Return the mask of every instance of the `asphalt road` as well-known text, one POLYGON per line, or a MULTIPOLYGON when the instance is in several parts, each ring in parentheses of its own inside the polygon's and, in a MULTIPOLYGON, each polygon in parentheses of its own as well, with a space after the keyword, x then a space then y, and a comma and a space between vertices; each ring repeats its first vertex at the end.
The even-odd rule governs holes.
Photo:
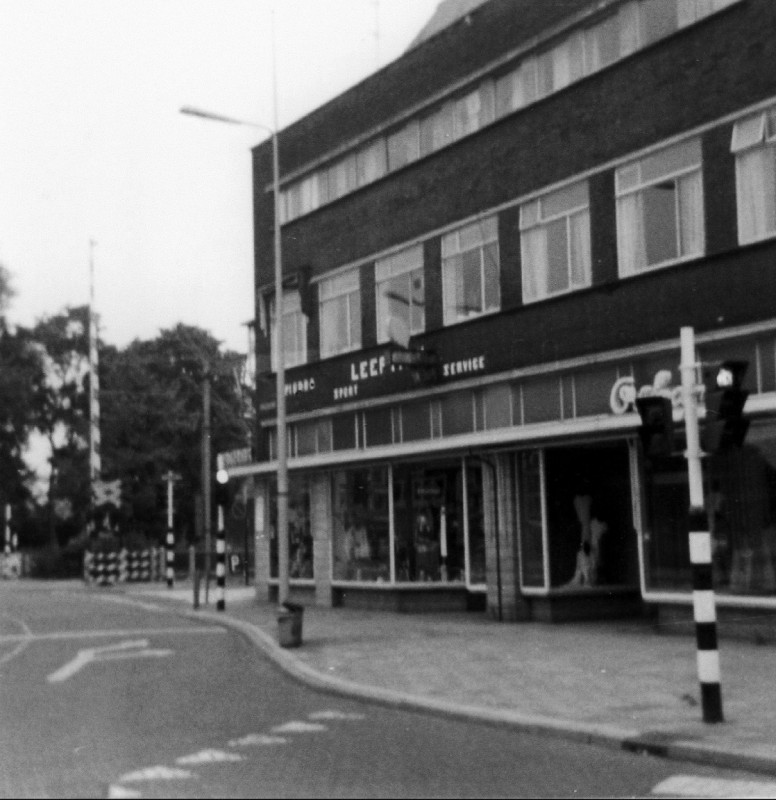
MULTIPOLYGON (((0 583, 0 797, 611 797, 648 796, 664 781, 682 775, 714 777, 714 770, 506 730, 328 696, 289 679, 238 634, 180 618, 172 613, 153 613, 110 591, 82 590, 67 584, 0 583)), ((716 772, 716 777, 745 779, 750 776, 716 772)))

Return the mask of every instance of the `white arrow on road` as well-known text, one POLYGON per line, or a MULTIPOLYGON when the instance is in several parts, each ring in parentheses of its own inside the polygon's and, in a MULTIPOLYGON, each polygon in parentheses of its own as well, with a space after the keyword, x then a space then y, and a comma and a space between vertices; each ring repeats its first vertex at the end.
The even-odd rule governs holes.
POLYGON ((135 658, 158 658, 172 655, 174 651, 167 649, 149 649, 149 639, 140 639, 122 642, 115 645, 84 649, 80 650, 75 658, 47 677, 48 683, 58 683, 67 680, 91 662, 121 660, 135 658))

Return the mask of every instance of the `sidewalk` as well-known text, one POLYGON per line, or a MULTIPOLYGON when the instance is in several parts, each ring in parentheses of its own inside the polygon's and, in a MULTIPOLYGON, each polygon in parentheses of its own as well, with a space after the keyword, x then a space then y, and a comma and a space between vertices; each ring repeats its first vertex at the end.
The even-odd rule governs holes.
POLYGON ((720 643, 724 723, 714 725, 702 723, 694 637, 659 635, 641 621, 552 625, 533 623, 497 623, 478 613, 403 614, 305 606, 302 647, 288 650, 278 647, 277 606, 257 601, 252 587, 228 586, 225 613, 215 612, 215 593, 212 586, 208 605, 192 611, 192 586, 178 583, 172 591, 161 585, 128 584, 121 590, 135 600, 207 618, 240 630, 288 672, 311 685, 388 704, 465 717, 670 757, 776 774, 776 648, 726 640, 720 643))

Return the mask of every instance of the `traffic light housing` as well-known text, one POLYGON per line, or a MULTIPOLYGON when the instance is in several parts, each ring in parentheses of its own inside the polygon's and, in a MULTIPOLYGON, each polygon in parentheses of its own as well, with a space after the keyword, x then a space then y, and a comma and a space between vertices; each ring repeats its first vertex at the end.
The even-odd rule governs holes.
POLYGON ((668 398, 660 396, 648 396, 636 398, 636 406, 642 421, 639 433, 643 448, 644 455, 649 459, 670 456, 674 450, 674 430, 672 401, 668 398))
POLYGON ((232 490, 230 486, 228 473, 224 469, 219 469, 216 474, 214 485, 214 499, 217 506, 221 506, 227 508, 231 505, 232 499, 232 490))
POLYGON ((706 408, 706 416, 703 440, 703 449, 708 453, 719 453, 742 445, 749 426, 749 420, 743 416, 743 411, 749 392, 742 388, 748 365, 747 361, 731 361, 722 362, 714 373, 706 378, 705 404, 706 408))

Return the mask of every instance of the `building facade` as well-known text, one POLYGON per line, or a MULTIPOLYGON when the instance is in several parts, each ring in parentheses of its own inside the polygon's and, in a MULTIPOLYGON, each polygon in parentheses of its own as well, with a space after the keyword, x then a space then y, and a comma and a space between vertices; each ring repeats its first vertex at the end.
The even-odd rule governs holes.
MULTIPOLYGON (((479 608, 500 619, 573 619, 691 608, 688 522, 689 498, 678 387, 680 328, 693 327, 702 363, 746 359, 749 429, 743 447, 704 459, 707 504, 715 545, 715 574, 719 608, 776 610, 776 78, 776 5, 770 0, 488 0, 365 80, 280 132, 286 388, 290 482, 290 578, 293 595, 323 603, 402 609, 479 608), (672 458, 647 459, 641 447, 634 397, 652 392, 673 397, 678 446, 672 458)), ((257 590, 271 597, 278 578, 274 510, 275 437, 272 332, 274 326, 272 160, 267 143, 254 149, 259 441, 254 461, 229 470, 254 493, 257 590)))

